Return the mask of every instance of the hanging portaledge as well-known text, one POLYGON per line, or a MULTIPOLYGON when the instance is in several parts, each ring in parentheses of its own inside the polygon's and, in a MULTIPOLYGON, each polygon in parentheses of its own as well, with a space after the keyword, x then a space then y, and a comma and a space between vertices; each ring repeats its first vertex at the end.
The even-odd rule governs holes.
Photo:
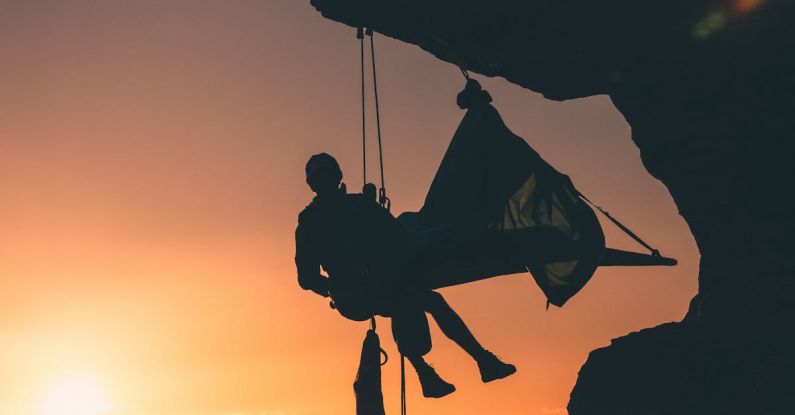
POLYGON ((677 260, 664 257, 604 211, 608 218, 653 253, 645 254, 606 248, 602 229, 593 211, 566 175, 560 173, 545 161, 521 138, 510 131, 491 102, 491 98, 475 80, 469 80, 465 89, 458 97, 459 106, 468 109, 448 148, 421 210, 404 214, 398 219, 422 239, 431 241, 412 269, 419 283, 429 288, 439 288, 462 284, 496 276, 529 271, 552 305, 561 306, 587 283, 598 266, 630 266, 675 265, 677 260), (452 223, 457 228, 481 227, 482 232, 448 232, 452 223))

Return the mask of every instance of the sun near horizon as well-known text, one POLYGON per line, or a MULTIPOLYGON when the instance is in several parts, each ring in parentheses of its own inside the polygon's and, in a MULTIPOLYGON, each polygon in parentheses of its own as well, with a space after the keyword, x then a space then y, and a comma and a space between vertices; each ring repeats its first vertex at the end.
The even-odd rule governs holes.
POLYGON ((106 393, 101 385, 93 378, 83 375, 67 375, 53 381, 47 388, 41 399, 39 415, 102 415, 110 413, 113 408, 108 401, 106 393))

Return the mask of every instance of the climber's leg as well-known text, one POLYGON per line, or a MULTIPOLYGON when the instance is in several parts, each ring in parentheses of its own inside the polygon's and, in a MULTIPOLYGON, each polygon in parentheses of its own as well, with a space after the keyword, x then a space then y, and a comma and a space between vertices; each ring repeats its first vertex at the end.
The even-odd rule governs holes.
POLYGON ((442 379, 430 365, 421 357, 428 353, 432 347, 427 318, 425 313, 420 304, 414 301, 414 297, 406 297, 393 311, 391 320, 393 337, 397 343, 398 349, 402 355, 406 356, 417 372, 422 388, 424 397, 440 398, 455 391, 455 387, 442 379))
POLYGON ((515 373, 516 369, 513 365, 502 362, 494 354, 482 347, 460 317, 449 305, 440 294, 434 291, 428 291, 421 297, 426 311, 432 315, 445 335, 456 343, 472 356, 477 363, 480 371, 482 381, 486 382, 503 378, 515 373))
POLYGON ((426 362, 422 356, 418 355, 407 355, 406 357, 415 369, 418 375, 421 385, 424 397, 433 398, 440 398, 449 394, 456 390, 455 386, 443 380, 430 365, 426 362))
POLYGON ((426 311, 433 316, 443 333, 457 344, 475 359, 482 354, 485 350, 476 339, 459 315, 454 311, 440 294, 434 291, 427 291, 421 295, 421 303, 426 311))

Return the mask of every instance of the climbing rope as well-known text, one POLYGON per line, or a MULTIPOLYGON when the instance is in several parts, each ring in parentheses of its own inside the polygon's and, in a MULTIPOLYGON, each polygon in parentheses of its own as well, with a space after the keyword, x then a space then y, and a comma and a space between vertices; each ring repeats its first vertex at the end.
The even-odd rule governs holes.
POLYGON ((405 356, 401 355, 401 379, 400 383, 401 393, 401 415, 407 415, 406 387, 405 382, 405 356))
POLYGON ((387 195, 385 184, 384 162, 383 155, 383 142, 381 128, 380 106, 376 68, 376 59, 373 33, 372 29, 357 28, 357 38, 360 42, 361 95, 362 129, 362 152, 363 186, 367 185, 366 164, 367 166, 366 133, 366 115, 365 54, 364 38, 369 36, 370 42, 371 68, 372 72, 375 112, 378 146, 380 181, 380 186, 378 194, 378 203, 388 211, 391 206, 391 202, 387 195))
MULTIPOLYGON (((391 202, 386 193, 383 154, 383 149, 381 128, 379 99, 376 66, 376 58, 374 42, 374 34, 372 30, 368 28, 365 33, 370 39, 371 62, 376 120, 376 125, 378 145, 380 174, 380 185, 378 200, 379 204, 388 211, 391 209, 391 202)), ((400 392, 401 404, 401 415, 407 415, 406 385, 405 378, 405 356, 401 354, 400 392)), ((373 317, 373 325, 375 320, 373 317)))
POLYGON ((379 190, 379 203, 388 210, 389 210, 391 204, 389 199, 386 195, 383 152, 380 116, 380 111, 376 67, 376 60, 373 31, 371 29, 367 29, 366 33, 370 39, 371 58, 374 96, 375 109, 376 113, 376 121, 379 156, 381 186, 379 190))
MULTIPOLYGON (((390 210, 391 202, 386 193, 383 153, 383 144, 381 128, 380 106, 378 90, 375 49, 373 32, 370 28, 366 29, 359 27, 356 35, 360 42, 361 101, 362 121, 362 155, 363 177, 363 187, 367 185, 366 164, 366 102, 364 38, 369 36, 370 42, 371 68, 372 72, 378 146, 380 177, 380 185, 378 197, 378 202, 385 210, 390 210)), ((405 378, 405 356, 401 354, 401 375, 400 385, 401 415, 407 415, 406 387, 405 378)), ((370 320, 370 329, 376 331, 376 321, 374 315, 370 320)), ((387 364, 388 354, 381 348, 384 359, 381 365, 387 364)))
POLYGON ((458 67, 465 79, 468 81, 470 78, 468 70, 459 64, 457 64, 458 67))
POLYGON ((365 90, 365 57, 364 34, 363 28, 357 28, 357 37, 360 41, 360 52, 361 96, 361 111, 362 115, 361 119, 362 127, 362 157, 363 179, 363 187, 367 182, 366 165, 366 113, 365 90))

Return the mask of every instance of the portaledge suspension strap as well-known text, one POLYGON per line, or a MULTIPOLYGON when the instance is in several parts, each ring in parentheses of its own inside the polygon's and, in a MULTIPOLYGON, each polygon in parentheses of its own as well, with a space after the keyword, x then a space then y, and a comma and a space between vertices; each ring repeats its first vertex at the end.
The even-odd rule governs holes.
POLYGON ((580 198, 596 209, 604 215, 608 219, 629 236, 637 242, 644 247, 649 250, 652 256, 661 256, 658 250, 651 246, 638 236, 636 234, 608 212, 598 205, 597 205, 590 200, 583 194, 578 192, 580 198))

